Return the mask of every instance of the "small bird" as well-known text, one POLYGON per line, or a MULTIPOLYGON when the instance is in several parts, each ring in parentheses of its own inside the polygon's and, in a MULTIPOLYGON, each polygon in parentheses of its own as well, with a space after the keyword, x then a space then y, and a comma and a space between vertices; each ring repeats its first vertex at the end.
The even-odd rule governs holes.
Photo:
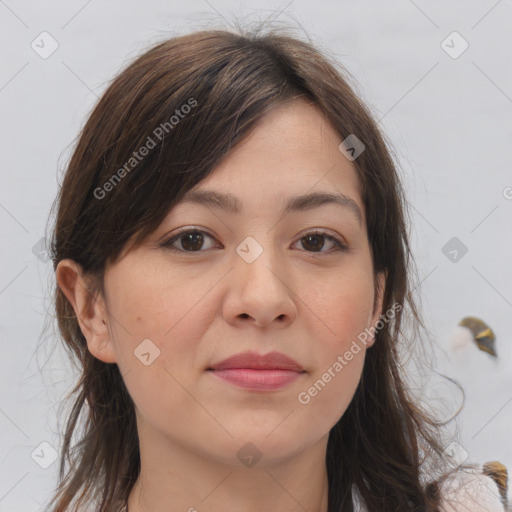
POLYGON ((507 497, 508 485, 508 473, 507 469, 505 465, 498 461, 492 461, 486 462, 483 466, 483 474, 487 475, 493 479, 498 487, 502 502, 506 510, 508 510, 508 501, 507 497))
POLYGON ((468 328, 472 332, 473 338, 479 349, 490 354, 492 357, 497 357, 495 346, 495 336, 491 328, 482 320, 476 317, 469 316, 462 319, 458 325, 468 328))

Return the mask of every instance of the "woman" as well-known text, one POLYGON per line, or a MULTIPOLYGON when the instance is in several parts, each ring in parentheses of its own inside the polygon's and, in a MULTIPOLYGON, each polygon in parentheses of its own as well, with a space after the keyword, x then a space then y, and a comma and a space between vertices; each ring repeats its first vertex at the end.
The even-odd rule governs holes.
MULTIPOLYGON (((343 77, 343 70, 308 43, 279 32, 234 33, 211 30, 166 40, 144 53, 115 78, 94 109, 82 131, 59 192, 51 249, 57 281, 56 308, 61 336, 83 370, 66 430, 61 466, 61 482, 51 510, 149 511, 287 510, 342 511, 451 510, 469 496, 461 492, 448 502, 444 478, 453 476, 435 418, 420 408, 407 390, 398 351, 405 340, 402 323, 404 307, 418 334, 422 322, 411 293, 411 274, 402 189, 387 147, 372 117, 343 77), (87 422, 76 449, 70 443, 83 412, 87 422)), ((485 475, 486 491, 476 496, 475 511, 487 500, 504 511, 496 483, 485 475)))

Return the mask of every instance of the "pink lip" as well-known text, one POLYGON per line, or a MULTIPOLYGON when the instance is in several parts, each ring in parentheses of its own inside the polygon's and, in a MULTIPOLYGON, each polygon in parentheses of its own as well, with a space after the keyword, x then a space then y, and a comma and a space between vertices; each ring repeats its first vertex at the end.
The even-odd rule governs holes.
POLYGON ((248 369, 269 370, 291 370, 297 372, 305 371, 298 362, 283 354, 275 351, 262 355, 252 351, 249 351, 237 354, 211 366, 209 369, 215 370, 238 369, 244 368, 248 369))
POLYGON ((302 373, 290 370, 268 370, 246 369, 228 369, 224 370, 211 370, 212 375, 216 376, 235 385, 248 389, 266 391, 275 390, 286 386, 300 377, 302 373))
POLYGON ((258 390, 273 390, 281 388, 289 384, 299 378, 302 373, 306 373, 299 363, 285 355, 275 351, 264 355, 249 351, 235 355, 211 366, 207 370, 212 372, 212 374, 235 385, 249 389, 258 390))

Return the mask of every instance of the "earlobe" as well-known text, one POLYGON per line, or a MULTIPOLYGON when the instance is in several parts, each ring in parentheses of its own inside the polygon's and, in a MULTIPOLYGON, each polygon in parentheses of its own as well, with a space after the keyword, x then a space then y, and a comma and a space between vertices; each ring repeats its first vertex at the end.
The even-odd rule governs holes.
POLYGON ((80 265, 68 258, 59 262, 56 271, 56 277, 58 285, 69 301, 73 308, 82 332, 87 341, 88 348, 92 355, 105 363, 115 363, 117 360, 109 329, 107 310, 102 297, 100 293, 92 294, 89 283, 84 274, 80 265))

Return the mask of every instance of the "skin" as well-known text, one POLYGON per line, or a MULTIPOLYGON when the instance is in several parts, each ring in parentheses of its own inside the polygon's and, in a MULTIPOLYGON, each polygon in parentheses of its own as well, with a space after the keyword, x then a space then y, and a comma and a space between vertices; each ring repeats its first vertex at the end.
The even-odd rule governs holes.
MULTIPOLYGON (((376 292, 363 203, 355 167, 337 148, 342 140, 314 106, 298 99, 267 114, 246 140, 235 148, 213 173, 194 188, 234 193, 243 204, 243 211, 236 215, 209 206, 180 202, 141 247, 127 251, 105 271, 105 296, 100 296, 87 308, 84 276, 72 260, 61 260, 56 271, 58 284, 75 309, 90 352, 105 363, 117 363, 136 407, 141 456, 141 474, 128 500, 129 512, 244 510, 250 512, 266 510, 327 512, 328 487, 325 459, 329 431, 347 409, 360 379, 367 345, 338 373, 306 406, 298 402, 298 394, 309 389, 365 329, 376 324, 382 311, 382 295, 376 292), (205 370, 213 364, 247 349, 263 354, 275 350, 294 358, 307 372, 281 390, 267 392, 249 391, 221 380, 205 370), (281 217, 282 204, 289 196, 313 192, 340 192, 354 200, 363 212, 362 225, 350 210, 333 203, 281 217), (181 252, 158 245, 174 236, 181 226, 205 231, 203 246, 186 252, 186 240, 182 237, 173 243, 181 252), (264 251, 250 264, 235 251, 248 235, 254 238, 264 251), (148 338, 161 353, 148 367, 134 356, 134 350, 148 338), (236 454, 250 441, 263 456, 251 468, 242 464, 236 454), (348 249, 340 252, 328 237, 308 242, 304 237, 316 228, 348 245, 348 249)), ((378 276, 384 291, 385 276, 378 276)))

